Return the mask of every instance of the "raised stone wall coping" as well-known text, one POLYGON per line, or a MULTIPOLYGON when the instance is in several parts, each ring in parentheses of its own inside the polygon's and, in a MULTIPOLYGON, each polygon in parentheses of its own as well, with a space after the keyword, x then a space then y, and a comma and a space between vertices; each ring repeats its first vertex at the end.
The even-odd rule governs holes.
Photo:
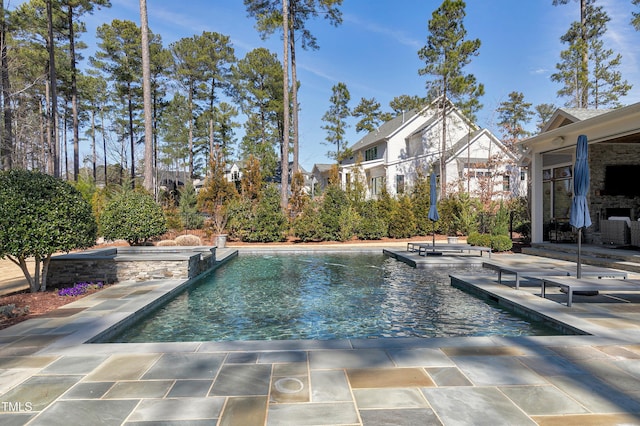
POLYGON ((87 250, 75 253, 70 253, 54 256, 52 260, 59 261, 98 260, 112 259, 116 262, 150 259, 161 261, 169 260, 190 259, 194 257, 204 258, 215 254, 216 246, 186 246, 176 247, 172 246, 168 247, 144 246, 142 247, 122 247, 98 249, 87 250))

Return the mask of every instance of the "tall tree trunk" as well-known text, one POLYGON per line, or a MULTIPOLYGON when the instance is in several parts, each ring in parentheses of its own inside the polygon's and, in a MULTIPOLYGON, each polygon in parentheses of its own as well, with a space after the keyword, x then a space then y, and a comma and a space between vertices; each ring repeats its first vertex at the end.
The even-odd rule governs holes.
POLYGON ((75 48, 75 40, 73 25, 73 7, 69 3, 68 10, 69 40, 70 52, 71 78, 71 91, 72 109, 73 131, 73 178, 77 183, 79 174, 79 125, 77 99, 76 65, 75 48))
POLYGON ((290 25, 291 29, 290 47, 291 55, 291 63, 292 97, 291 101, 293 110, 292 114, 293 126, 293 175, 298 171, 299 163, 299 139, 298 122, 299 124, 298 115, 298 109, 297 92, 298 94, 297 77, 296 55, 295 46, 295 38, 294 25, 290 25))
POLYGON ((95 115, 96 115, 95 110, 92 110, 91 115, 91 120, 92 152, 92 173, 94 184, 97 182, 97 161, 96 138, 95 115))
POLYGON ((64 154, 64 166, 65 180, 69 181, 69 169, 68 152, 68 148, 67 133, 68 135, 67 126, 67 118, 68 104, 64 104, 64 114, 61 125, 62 129, 62 134, 60 139, 62 146, 62 150, 64 154))
POLYGON ((210 162, 212 165, 215 157, 217 157, 218 164, 221 164, 220 152, 218 152, 218 148, 215 143, 214 136, 214 111, 215 89, 215 79, 211 82, 210 105, 210 110, 211 116, 209 120, 209 140, 210 144, 209 148, 210 152, 210 162))
POLYGON ((50 130, 53 167, 53 177, 60 177, 60 170, 57 141, 57 78, 55 64, 55 48, 53 32, 52 0, 46 0, 47 14, 48 36, 47 45, 49 56, 49 69, 50 91, 51 99, 50 120, 50 130))
POLYGON ((446 78, 445 76, 443 87, 442 108, 442 134, 441 145, 440 168, 440 187, 441 199, 445 199, 447 192, 446 185, 447 187, 446 172, 446 161, 447 139, 446 135, 447 121, 447 105, 448 107, 446 84, 446 78))
POLYGON ((42 158, 46 162, 47 172, 54 175, 57 159, 56 153, 55 138, 52 131, 52 122, 51 118, 52 114, 51 109, 51 86, 50 81, 46 81, 45 86, 45 103, 46 125, 46 156, 42 158))
POLYGON ((288 204, 288 159, 289 137, 289 47, 289 12, 288 4, 289 0, 283 0, 283 47, 283 123, 283 136, 281 156, 281 207, 285 212, 288 204))
POLYGON ((582 90, 580 102, 581 103, 580 108, 588 108, 588 66, 589 62, 587 45, 586 12, 586 0, 580 0, 581 32, 581 37, 583 45, 582 60, 582 75, 583 79, 580 83, 582 90))
POLYGON ((188 138, 189 154, 188 158, 189 176, 193 176, 193 87, 189 87, 188 105, 190 113, 188 129, 188 138))
POLYGON ((129 124, 129 130, 130 142, 131 156, 130 154, 131 162, 131 177, 130 175, 131 183, 131 189, 135 188, 135 140, 134 135, 133 116, 133 112, 132 89, 130 82, 128 88, 128 102, 129 124))
MULTIPOLYGON (((46 114, 46 107, 49 102, 45 100, 44 106, 40 100, 38 101, 39 113, 38 117, 39 119, 39 125, 40 129, 39 134, 39 150, 34 147, 32 157, 32 161, 36 160, 36 151, 39 151, 40 155, 37 159, 38 163, 46 170, 48 170, 48 145, 47 145, 49 137, 48 127, 48 120, 45 120, 46 114)), ((45 84, 45 91, 48 95, 48 84, 45 84)))
POLYGON ((104 176, 104 186, 106 187, 108 183, 107 162, 107 151, 106 142, 104 116, 104 106, 101 106, 101 126, 102 142, 103 154, 104 176))
POLYGON ((142 45, 142 61, 143 83, 144 118, 145 126, 144 172, 144 188, 152 194, 154 190, 153 173, 153 138, 151 92, 150 52, 149 51, 149 32, 147 16, 147 9, 146 0, 140 0, 141 31, 142 45))
MULTIPOLYGON (((154 183, 158 183, 158 170, 157 165, 158 155, 157 151, 158 147, 157 138, 157 122, 158 124, 157 115, 157 95, 155 89, 152 94, 153 96, 153 158, 154 183)), ((154 184, 154 195, 157 202, 158 191, 157 184, 154 184)))
POLYGON ((6 40, 6 26, 4 4, 3 0, 0 0, 1 28, 0 33, 1 38, 0 42, 1 62, 0 80, 2 87, 3 109, 4 127, 2 137, 0 141, 0 169, 9 170, 12 166, 13 143, 12 128, 12 110, 10 100, 10 87, 8 69, 8 64, 6 40))

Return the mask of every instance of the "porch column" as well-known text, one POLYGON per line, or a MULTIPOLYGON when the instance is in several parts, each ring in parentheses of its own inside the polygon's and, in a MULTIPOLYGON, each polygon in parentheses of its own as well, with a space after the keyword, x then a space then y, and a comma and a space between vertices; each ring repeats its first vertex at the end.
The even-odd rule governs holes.
POLYGON ((543 220, 543 176, 542 169, 543 161, 541 152, 532 154, 530 169, 531 177, 531 192, 530 196, 531 210, 531 243, 539 243, 543 242, 543 231, 544 227, 543 220))

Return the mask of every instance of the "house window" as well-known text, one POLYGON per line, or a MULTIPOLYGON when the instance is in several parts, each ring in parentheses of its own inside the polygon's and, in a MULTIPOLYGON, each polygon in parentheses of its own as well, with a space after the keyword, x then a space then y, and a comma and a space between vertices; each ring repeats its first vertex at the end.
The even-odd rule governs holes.
POLYGON ((554 230, 558 223, 568 223, 573 192, 572 176, 573 172, 572 167, 568 165, 543 170, 543 223, 546 229, 544 237, 546 239, 551 238, 551 231, 554 230))
POLYGON ((403 194, 405 191, 405 176, 403 175, 396 175, 396 193, 399 194, 403 194))
POLYGON ((239 171, 233 171, 232 174, 232 181, 240 181, 240 176, 239 171))
POLYGON ((522 181, 526 180, 526 174, 524 170, 521 170, 520 173, 520 180, 522 181))
POLYGON ((365 161, 369 161, 377 159, 377 146, 366 150, 365 153, 365 161))
POLYGON ((378 195, 382 193, 384 185, 384 178, 385 177, 381 176, 379 177, 375 177, 371 179, 371 189, 372 195, 378 195))
POLYGON ((503 178, 503 191, 508 192, 506 191, 510 191, 510 176, 508 175, 504 175, 503 178))

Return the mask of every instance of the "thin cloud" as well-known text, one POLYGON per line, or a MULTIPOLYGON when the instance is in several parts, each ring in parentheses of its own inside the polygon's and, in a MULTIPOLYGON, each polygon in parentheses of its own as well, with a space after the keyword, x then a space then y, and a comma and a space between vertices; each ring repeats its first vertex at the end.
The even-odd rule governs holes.
POLYGON ((421 42, 413 38, 401 31, 386 27, 370 21, 365 21, 354 15, 348 14, 343 16, 343 21, 351 23, 367 31, 374 33, 383 35, 394 39, 399 42, 399 43, 416 49, 421 47, 421 42))

